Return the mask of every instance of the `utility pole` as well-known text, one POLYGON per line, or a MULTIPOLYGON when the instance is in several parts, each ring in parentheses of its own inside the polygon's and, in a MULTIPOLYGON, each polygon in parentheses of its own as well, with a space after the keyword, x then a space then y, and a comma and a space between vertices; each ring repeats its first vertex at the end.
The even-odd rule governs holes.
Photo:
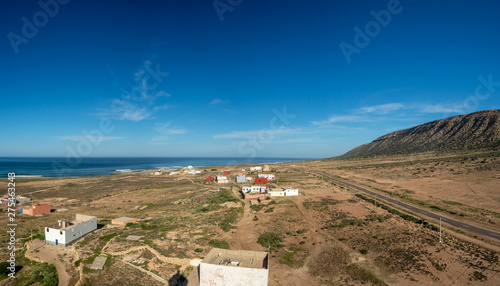
POLYGON ((439 233, 439 243, 441 244, 442 243, 441 232, 441 218, 440 216, 440 220, 439 233))

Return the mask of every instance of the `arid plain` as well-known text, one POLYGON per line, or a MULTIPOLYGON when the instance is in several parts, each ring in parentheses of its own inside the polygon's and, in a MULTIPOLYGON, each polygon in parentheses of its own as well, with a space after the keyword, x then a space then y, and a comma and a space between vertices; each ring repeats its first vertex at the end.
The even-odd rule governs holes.
MULTIPOLYGON (((408 156, 380 157, 365 159, 306 161, 270 165, 276 180, 269 182, 268 187, 285 186, 299 188, 299 196, 265 199, 253 206, 238 193, 244 184, 205 183, 206 176, 220 174, 225 170, 238 171, 249 166, 202 167, 199 175, 153 175, 152 171, 96 177, 76 178, 17 178, 16 185, 18 194, 33 197, 35 203, 50 203, 53 209, 69 209, 37 217, 18 214, 18 247, 28 246, 28 250, 18 252, 18 264, 23 266, 16 279, 3 279, 2 285, 24 285, 30 281, 32 273, 41 267, 41 260, 55 264, 61 285, 162 285, 166 282, 196 285, 197 272, 190 262, 203 258, 213 247, 270 251, 269 285, 500 285, 498 258, 500 242, 442 224, 442 242, 439 242, 439 222, 412 214, 353 189, 311 173, 321 172, 441 215, 500 232, 500 153, 491 151, 465 153, 441 154, 430 153, 408 156), (43 227, 76 213, 98 216, 100 228, 65 249, 35 244, 36 251, 31 252, 30 231, 38 238, 43 237, 43 227), (111 227, 110 220, 123 216, 141 218, 140 222, 122 227, 111 227), (103 270, 90 270, 93 260, 100 255, 109 257, 103 270), (143 236, 139 241, 125 240, 130 235, 143 236)), ((2 243, 6 245, 8 238, 6 232, 7 218, 6 214, 0 219, 2 243)), ((4 246, 1 257, 7 257, 7 250, 4 246)), ((231 174, 230 182, 236 181, 231 174)))

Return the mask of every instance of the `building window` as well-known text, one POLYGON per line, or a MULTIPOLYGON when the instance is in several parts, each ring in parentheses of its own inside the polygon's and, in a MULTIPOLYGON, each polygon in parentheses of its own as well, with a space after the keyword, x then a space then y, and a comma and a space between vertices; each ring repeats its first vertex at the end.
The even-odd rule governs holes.
POLYGON ((60 231, 60 235, 62 235, 62 231, 60 231))
POLYGON ((49 228, 46 228, 46 232, 49 232, 49 228))

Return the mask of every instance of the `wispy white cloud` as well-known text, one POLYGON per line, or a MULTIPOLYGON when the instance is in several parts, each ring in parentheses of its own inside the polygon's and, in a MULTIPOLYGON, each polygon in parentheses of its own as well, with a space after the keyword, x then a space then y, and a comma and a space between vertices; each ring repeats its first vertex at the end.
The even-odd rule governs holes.
POLYGON ((326 120, 315 121, 311 121, 311 124, 318 127, 323 128, 328 127, 332 127, 337 126, 334 124, 341 122, 361 122, 366 121, 366 117, 357 115, 343 115, 339 116, 332 116, 330 117, 326 120))
POLYGON ((384 104, 364 107, 360 107, 360 113, 365 113, 382 114, 386 114, 405 108, 405 105, 401 103, 388 103, 384 104))
POLYGON ((417 116, 421 116, 427 114, 439 114, 461 113, 465 112, 463 105, 456 103, 451 103, 447 104, 441 103, 436 104, 414 103, 407 103, 395 102, 393 103, 387 103, 378 105, 366 106, 353 110, 352 110, 350 114, 332 116, 325 120, 311 121, 311 125, 321 128, 338 128, 340 127, 336 124, 341 122, 345 123, 366 122, 377 122, 391 120, 391 121, 398 120, 400 121, 408 119, 410 115, 417 116))
POLYGON ((122 93, 120 99, 113 99, 109 108, 99 110, 98 117, 106 117, 118 120, 140 121, 151 118, 154 112, 171 107, 170 105, 156 103, 162 98, 167 98, 171 96, 164 91, 158 90, 159 85, 168 74, 159 70, 159 66, 154 67, 151 62, 148 60, 143 63, 142 68, 135 72, 134 76, 136 85, 129 89, 130 90, 121 89, 122 93))
POLYGON ((168 141, 172 138, 171 137, 166 135, 159 135, 161 136, 157 136, 151 139, 152 142, 155 142, 168 141))
POLYGON ((210 103, 212 105, 220 104, 225 103, 229 102, 227 101, 229 100, 223 100, 219 98, 217 98, 213 99, 210 103))
POLYGON ((184 134, 188 133, 188 131, 184 129, 178 128, 170 128, 171 122, 168 122, 164 123, 156 123, 154 129, 156 131, 161 134, 166 135, 175 135, 184 134))
POLYGON ((168 104, 164 104, 160 106, 156 106, 152 109, 155 110, 161 110, 176 107, 173 105, 168 104))
POLYGON ((124 137, 119 137, 105 136, 98 138, 81 135, 77 135, 73 136, 54 136, 54 138, 57 138, 62 140, 77 141, 83 141, 100 142, 112 140, 118 140, 126 138, 124 137))
POLYGON ((274 139, 279 136, 299 134, 303 132, 299 129, 295 129, 282 127, 274 130, 267 128, 257 130, 239 131, 235 131, 227 133, 219 134, 213 136, 214 139, 241 139, 256 138, 260 136, 263 136, 267 138, 271 135, 274 139))
POLYGON ((135 104, 129 101, 117 99, 114 99, 111 105, 112 107, 109 109, 101 109, 99 115, 102 117, 108 117, 114 119, 120 120, 139 121, 149 118, 151 114, 149 110, 145 107, 139 107, 135 104))
POLYGON ((416 109, 417 109, 418 112, 422 113, 426 113, 430 114, 431 113, 458 113, 465 112, 465 111, 464 107, 459 104, 433 104, 435 105, 429 104, 425 104, 423 105, 418 105, 416 109))
POLYGON ((171 121, 164 123, 156 123, 154 127, 152 128, 160 135, 158 135, 150 140, 150 144, 153 145, 166 145, 168 141, 170 141, 174 135, 179 135, 188 133, 188 130, 180 128, 172 128, 171 125, 171 121))

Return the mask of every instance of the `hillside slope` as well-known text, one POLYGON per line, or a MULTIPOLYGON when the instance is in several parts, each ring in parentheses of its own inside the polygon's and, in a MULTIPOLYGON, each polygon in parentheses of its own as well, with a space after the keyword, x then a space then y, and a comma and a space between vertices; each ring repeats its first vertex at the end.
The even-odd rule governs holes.
POLYGON ((448 152, 453 151, 479 149, 495 149, 500 148, 500 110, 487 110, 464 115, 460 115, 430 122, 406 129, 387 134, 376 139, 370 143, 359 146, 338 158, 344 158, 365 157, 379 155, 387 155, 408 154, 432 151, 448 152))

